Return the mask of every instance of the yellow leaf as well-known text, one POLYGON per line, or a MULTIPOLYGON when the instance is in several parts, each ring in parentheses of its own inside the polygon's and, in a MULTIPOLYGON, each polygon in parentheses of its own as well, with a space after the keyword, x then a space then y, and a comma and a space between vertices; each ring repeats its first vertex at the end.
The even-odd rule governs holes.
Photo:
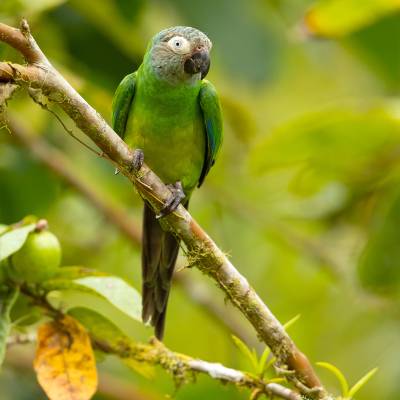
POLYGON ((36 372, 38 380, 41 386, 50 400, 88 400, 93 396, 97 388, 97 373, 94 354, 91 345, 90 339, 84 327, 70 316, 64 316, 62 319, 44 324, 38 329, 38 344, 34 364, 34 368, 36 372))
POLYGON ((396 12, 400 9, 400 0, 319 0, 310 8, 305 18, 305 23, 307 28, 310 33, 318 36, 331 37, 337 37, 344 36, 364 27, 369 25, 388 14, 396 12))

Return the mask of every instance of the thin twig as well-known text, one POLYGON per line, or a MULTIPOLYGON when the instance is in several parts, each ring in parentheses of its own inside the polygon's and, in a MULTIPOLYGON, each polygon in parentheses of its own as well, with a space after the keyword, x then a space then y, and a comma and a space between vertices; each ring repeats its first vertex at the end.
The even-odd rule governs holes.
POLYGON ((102 157, 102 153, 100 153, 76 136, 71 129, 69 129, 59 115, 54 111, 48 107, 48 105, 41 101, 33 92, 33 91, 28 89, 28 92, 33 101, 37 104, 43 109, 47 111, 53 115, 60 124, 65 131, 75 140, 97 156, 102 157))

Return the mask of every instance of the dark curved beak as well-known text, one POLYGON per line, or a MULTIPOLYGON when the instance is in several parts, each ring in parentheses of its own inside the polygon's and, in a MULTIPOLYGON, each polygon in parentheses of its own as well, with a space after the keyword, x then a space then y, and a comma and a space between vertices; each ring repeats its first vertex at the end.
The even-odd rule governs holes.
POLYGON ((202 50, 192 54, 184 63, 184 69, 186 73, 193 74, 201 73, 201 79, 205 78, 209 70, 210 66, 210 58, 208 50, 202 50))

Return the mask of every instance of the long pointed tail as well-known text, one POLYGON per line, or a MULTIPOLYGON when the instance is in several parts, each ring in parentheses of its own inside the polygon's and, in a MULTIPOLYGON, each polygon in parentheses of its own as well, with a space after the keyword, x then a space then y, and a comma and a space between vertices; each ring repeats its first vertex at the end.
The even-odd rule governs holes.
POLYGON ((173 273, 179 249, 179 241, 171 233, 163 231, 153 212, 149 206, 145 203, 143 217, 142 261, 142 299, 143 303, 142 318, 145 323, 150 320, 151 325, 155 327, 155 334, 158 339, 162 340, 164 332, 165 320, 167 305, 173 273))

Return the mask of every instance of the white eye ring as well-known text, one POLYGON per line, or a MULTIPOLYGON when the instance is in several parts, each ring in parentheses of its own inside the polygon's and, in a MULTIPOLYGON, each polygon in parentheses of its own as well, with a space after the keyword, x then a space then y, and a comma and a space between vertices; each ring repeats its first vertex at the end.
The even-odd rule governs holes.
POLYGON ((190 44, 187 39, 181 36, 173 36, 167 43, 168 45, 175 53, 180 54, 184 54, 189 52, 190 50, 190 44))

